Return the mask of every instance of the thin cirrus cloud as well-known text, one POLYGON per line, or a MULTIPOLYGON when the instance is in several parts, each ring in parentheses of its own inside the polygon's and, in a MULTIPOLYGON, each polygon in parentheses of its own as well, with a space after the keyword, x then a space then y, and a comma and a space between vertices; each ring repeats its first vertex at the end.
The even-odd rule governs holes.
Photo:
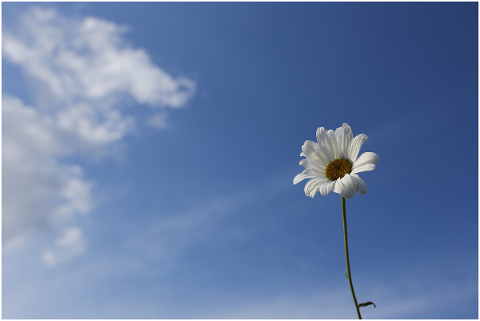
POLYGON ((3 92, 3 232, 4 250, 13 250, 39 234, 54 233, 56 240, 43 254, 44 262, 49 266, 54 266, 83 254, 86 250, 87 242, 80 227, 74 225, 77 215, 90 213, 94 206, 92 194, 94 182, 85 178, 86 174, 82 166, 60 160, 66 156, 78 156, 90 158, 102 158, 114 156, 118 143, 136 128, 137 119, 118 106, 128 96, 133 102, 162 110, 152 115, 147 124, 159 128, 166 128, 166 114, 164 108, 182 108, 195 93, 196 82, 186 77, 173 77, 153 63, 145 49, 134 48, 125 40, 124 35, 128 28, 107 20, 91 17, 74 19, 63 16, 53 9, 34 7, 19 17, 15 26, 5 26, 3 34, 3 53, 8 62, 18 65, 33 85, 33 102, 29 105, 20 98, 3 92))

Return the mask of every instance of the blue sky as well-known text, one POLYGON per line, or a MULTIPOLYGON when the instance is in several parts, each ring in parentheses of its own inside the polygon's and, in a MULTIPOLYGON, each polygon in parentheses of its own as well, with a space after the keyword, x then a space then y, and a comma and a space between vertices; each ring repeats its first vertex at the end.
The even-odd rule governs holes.
POLYGON ((360 173, 370 191, 347 201, 351 269, 358 301, 375 301, 377 308, 362 308, 363 318, 478 318, 478 66, 477 3, 3 3, 3 318, 356 318, 346 277, 340 195, 305 197, 304 182, 294 186, 293 177, 302 171, 300 152, 304 140, 314 140, 317 127, 334 129, 348 122, 355 135, 362 133, 370 136, 360 152, 373 151, 382 158, 375 171, 360 173))

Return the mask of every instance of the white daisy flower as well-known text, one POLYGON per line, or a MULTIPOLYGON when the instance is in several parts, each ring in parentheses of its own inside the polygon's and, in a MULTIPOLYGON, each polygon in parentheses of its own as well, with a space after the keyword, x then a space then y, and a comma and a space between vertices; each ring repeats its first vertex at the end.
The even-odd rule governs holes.
POLYGON ((301 156, 306 156, 300 162, 306 169, 294 178, 293 183, 296 184, 305 179, 310 179, 305 186, 305 194, 313 198, 318 191, 324 196, 328 195, 332 190, 344 197, 349 199, 353 198, 356 192, 363 194, 367 194, 367 186, 357 173, 375 169, 376 165, 380 160, 379 156, 372 152, 366 152, 362 154, 357 158, 361 147, 368 137, 364 134, 360 134, 354 138, 352 131, 349 125, 345 123, 335 130, 327 130, 323 127, 318 128, 316 134, 318 143, 308 140, 303 144, 301 156))

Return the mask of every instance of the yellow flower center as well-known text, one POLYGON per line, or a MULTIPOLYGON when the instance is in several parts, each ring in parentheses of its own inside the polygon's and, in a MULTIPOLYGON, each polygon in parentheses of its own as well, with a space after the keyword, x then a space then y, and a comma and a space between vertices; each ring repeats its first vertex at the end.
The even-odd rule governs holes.
POLYGON ((341 159, 335 159, 335 160, 330 163, 329 163, 325 169, 325 174, 329 179, 333 181, 339 178, 341 178, 350 173, 352 168, 352 164, 347 160, 341 159))

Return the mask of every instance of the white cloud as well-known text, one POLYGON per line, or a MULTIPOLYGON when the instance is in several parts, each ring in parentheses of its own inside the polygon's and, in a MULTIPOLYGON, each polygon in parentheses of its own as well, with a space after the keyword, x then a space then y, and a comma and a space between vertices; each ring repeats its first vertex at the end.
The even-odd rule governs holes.
POLYGON ((153 64, 145 50, 132 48, 123 38, 123 34, 128 28, 99 18, 89 17, 82 19, 74 19, 61 16, 53 10, 34 8, 21 17, 19 31, 12 33, 7 29, 3 37, 3 45, 5 57, 22 66, 29 75, 42 81, 61 102, 86 101, 104 101, 113 96, 118 99, 124 93, 130 94, 137 102, 160 106, 175 107, 182 107, 194 93, 195 83, 190 79, 183 77, 174 78, 153 64))
MULTIPOLYGON (((72 221, 76 213, 88 213, 93 206, 91 193, 92 183, 84 180, 82 169, 76 165, 68 164, 60 164, 56 159, 62 152, 61 144, 58 139, 58 133, 51 118, 44 117, 31 107, 25 106, 17 99, 4 95, 3 104, 3 116, 4 122, 3 135, 3 242, 5 251, 12 250, 22 245, 31 238, 46 233, 62 233, 65 224, 72 221)), ((45 262, 53 267, 59 262, 65 261, 81 254, 77 247, 64 246, 60 254, 51 253, 45 257, 45 262)))
POLYGON ((91 193, 92 183, 84 180, 83 171, 80 167, 72 164, 61 164, 56 158, 70 151, 62 146, 61 133, 53 118, 42 114, 32 107, 26 106, 17 98, 4 95, 3 100, 3 219, 3 239, 4 245, 7 250, 19 244, 33 234, 43 231, 52 231, 58 228, 58 224, 71 220, 73 215, 77 213, 88 213, 92 206, 91 193))
MULTIPOLYGON (((93 17, 77 18, 64 17, 52 9, 33 7, 21 16, 15 26, 5 25, 3 33, 3 53, 6 60, 18 65, 35 85, 33 106, 28 106, 20 99, 3 93, 3 243, 6 250, 13 250, 36 235, 57 235, 57 242, 52 248, 45 251, 43 258, 47 265, 54 266, 84 253, 86 243, 79 228, 72 226, 79 214, 90 213, 94 206, 92 191, 94 183, 84 177, 85 170, 77 164, 62 161, 64 157, 73 155, 87 158, 101 158, 114 156, 116 148, 123 138, 135 129, 136 119, 119 106, 128 96, 131 101, 152 107, 173 108, 183 107, 195 92, 195 83, 189 78, 172 76, 153 64, 146 50, 134 48, 124 39, 124 33, 128 28, 106 20, 93 17), (65 239, 74 241, 65 243, 65 239)), ((166 115, 164 111, 151 119, 149 124, 164 129, 166 115)))
POLYGON ((55 246, 52 248, 44 251, 43 256, 44 262, 50 267, 54 267, 61 263, 68 261, 83 254, 86 249, 86 241, 83 236, 82 229, 73 227, 65 229, 63 234, 55 241, 55 246))

